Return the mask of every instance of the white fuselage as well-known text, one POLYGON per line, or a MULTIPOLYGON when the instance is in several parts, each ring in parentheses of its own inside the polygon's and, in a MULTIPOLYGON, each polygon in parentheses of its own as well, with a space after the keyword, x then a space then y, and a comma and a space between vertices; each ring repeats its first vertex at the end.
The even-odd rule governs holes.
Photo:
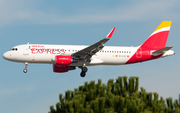
MULTIPOLYGON (((88 46, 83 46, 65 45, 46 45, 33 44, 29 45, 19 45, 12 48, 17 48, 17 50, 11 50, 5 53, 4 56, 7 60, 13 61, 16 62, 20 62, 25 63, 23 62, 34 63, 42 63, 55 64, 54 59, 56 55, 70 55, 74 53, 87 47, 88 46)), ((105 47, 94 55, 92 56, 91 61, 90 63, 87 63, 87 65, 121 65, 126 63, 131 57, 137 51, 138 47, 123 47, 109 46, 105 46, 105 47)), ((80 66, 85 63, 83 62, 78 62, 80 63, 72 64, 70 65, 74 66, 80 66)))
MULTIPOLYGON (((30 44, 26 44, 24 45, 19 45, 14 47, 13 46, 14 50, 12 49, 4 54, 3 57, 8 60, 16 62, 20 62, 25 63, 25 62, 32 63, 40 63, 55 64, 55 56, 58 55, 72 55, 72 54, 81 50, 89 46, 62 45, 50 45, 30 44)), ((122 65, 124 64, 135 54, 139 47, 127 47, 109 46, 105 46, 104 48, 91 57, 91 62, 89 63, 90 62, 81 61, 77 63, 73 63, 69 65, 72 66, 81 66, 84 64, 88 65, 86 66, 95 65, 122 65)), ((162 57, 167 56, 174 54, 174 51, 170 50, 165 53, 167 54, 162 55, 162 57)), ((142 56, 137 55, 137 58, 139 58, 142 56)))

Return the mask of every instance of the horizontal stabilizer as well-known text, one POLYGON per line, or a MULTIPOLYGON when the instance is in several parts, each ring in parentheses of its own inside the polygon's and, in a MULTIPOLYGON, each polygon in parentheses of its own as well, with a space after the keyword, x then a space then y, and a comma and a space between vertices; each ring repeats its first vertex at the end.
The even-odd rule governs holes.
POLYGON ((151 54, 156 56, 162 54, 166 52, 172 48, 172 46, 170 47, 166 47, 153 52, 151 54))

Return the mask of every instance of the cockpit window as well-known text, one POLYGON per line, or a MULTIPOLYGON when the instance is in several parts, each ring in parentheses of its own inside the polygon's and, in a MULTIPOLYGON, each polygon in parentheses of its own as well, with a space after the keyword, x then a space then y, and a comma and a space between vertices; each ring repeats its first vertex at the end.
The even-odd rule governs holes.
POLYGON ((13 49, 10 49, 10 51, 17 51, 19 49, 15 48, 11 48, 13 49))

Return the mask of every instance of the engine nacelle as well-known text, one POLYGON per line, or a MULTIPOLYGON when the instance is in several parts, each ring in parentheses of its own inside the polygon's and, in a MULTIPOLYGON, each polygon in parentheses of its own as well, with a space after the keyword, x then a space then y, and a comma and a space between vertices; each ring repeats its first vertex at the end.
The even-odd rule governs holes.
POLYGON ((56 58, 55 59, 56 65, 70 65, 71 63, 71 56, 58 55, 54 57, 56 58))
POLYGON ((76 69, 75 66, 66 66, 58 65, 54 64, 53 67, 53 71, 57 73, 69 72, 67 71, 71 70, 75 70, 76 69))
POLYGON ((53 59, 52 57, 52 61, 54 61, 56 65, 70 65, 72 63, 78 63, 78 59, 71 57, 73 56, 60 55, 56 55, 53 59))

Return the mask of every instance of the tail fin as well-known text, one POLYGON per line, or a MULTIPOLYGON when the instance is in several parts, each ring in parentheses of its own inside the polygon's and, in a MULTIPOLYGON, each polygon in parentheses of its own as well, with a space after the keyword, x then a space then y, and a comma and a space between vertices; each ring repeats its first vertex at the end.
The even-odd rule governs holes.
POLYGON ((142 47, 153 49, 154 49, 156 50, 161 49, 165 47, 168 36, 170 29, 170 28, 172 21, 163 21, 156 29, 149 37, 141 46, 142 47))

